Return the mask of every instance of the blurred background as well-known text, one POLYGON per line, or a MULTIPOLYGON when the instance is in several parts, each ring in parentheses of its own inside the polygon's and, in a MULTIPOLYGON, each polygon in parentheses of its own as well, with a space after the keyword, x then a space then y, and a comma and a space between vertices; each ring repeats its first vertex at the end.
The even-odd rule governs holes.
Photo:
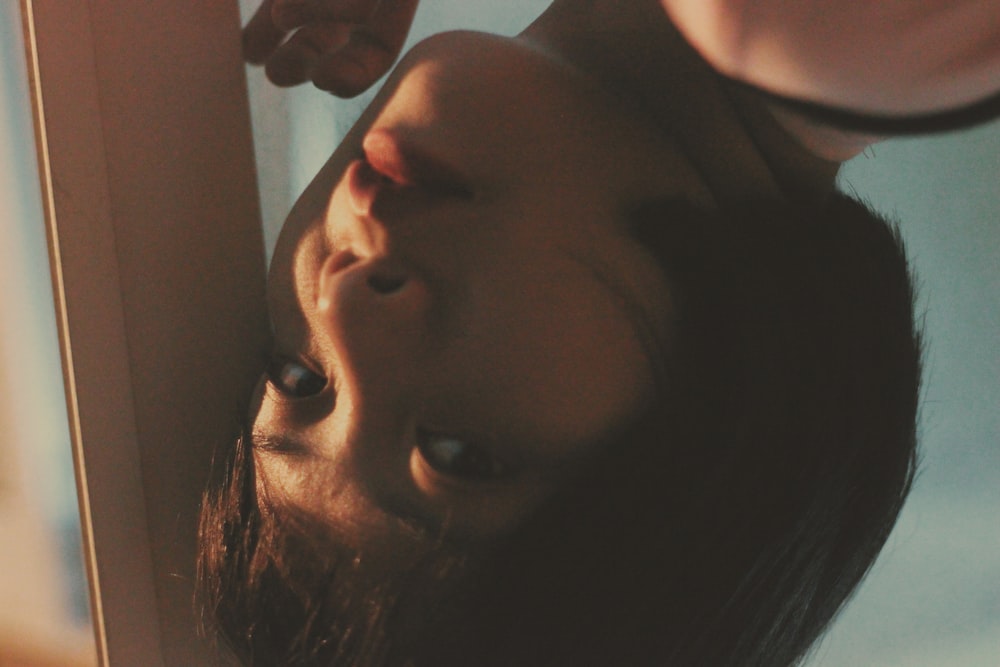
POLYGON ((97 663, 90 627, 88 593, 82 558, 78 510, 50 278, 18 2, 0 2, 0 536, 0 667, 71 667, 97 663))

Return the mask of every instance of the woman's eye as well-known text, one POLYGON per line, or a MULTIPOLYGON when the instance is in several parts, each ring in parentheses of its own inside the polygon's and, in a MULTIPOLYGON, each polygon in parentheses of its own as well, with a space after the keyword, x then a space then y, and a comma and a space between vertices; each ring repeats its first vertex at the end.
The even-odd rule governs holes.
POLYGON ((485 481, 504 476, 507 472, 507 468, 485 449, 455 437, 435 434, 421 431, 418 435, 418 450, 428 466, 437 472, 450 477, 473 481, 485 481))
POLYGON ((306 398, 320 393, 327 384, 327 379, 295 359, 275 355, 269 362, 266 369, 266 375, 270 384, 281 393, 292 398, 306 398))

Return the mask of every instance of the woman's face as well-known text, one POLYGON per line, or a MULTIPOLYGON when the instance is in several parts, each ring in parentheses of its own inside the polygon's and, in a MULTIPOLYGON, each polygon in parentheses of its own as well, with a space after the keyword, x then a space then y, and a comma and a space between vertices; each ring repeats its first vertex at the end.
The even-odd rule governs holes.
POLYGON ((257 394, 253 427, 257 467, 270 492, 323 516, 347 537, 395 541, 402 525, 479 541, 510 530, 603 441, 649 408, 655 391, 651 360, 669 342, 671 291, 655 262, 629 235, 628 212, 640 202, 669 197, 708 201, 705 188, 683 154, 638 112, 523 42, 472 33, 453 33, 428 40, 413 50, 292 210, 279 240, 269 274, 268 299, 275 333, 275 356, 257 394))

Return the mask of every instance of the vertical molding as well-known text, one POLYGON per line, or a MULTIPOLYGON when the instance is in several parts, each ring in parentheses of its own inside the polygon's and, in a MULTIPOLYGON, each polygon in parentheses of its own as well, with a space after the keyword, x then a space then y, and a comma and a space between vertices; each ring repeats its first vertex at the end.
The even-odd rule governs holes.
POLYGON ((199 665, 213 662, 195 631, 192 598, 197 508, 213 447, 231 434, 238 406, 251 381, 255 361, 266 338, 263 252, 236 3, 164 0, 136 3, 123 0, 23 0, 30 38, 34 107, 64 368, 101 662, 112 665, 199 665))

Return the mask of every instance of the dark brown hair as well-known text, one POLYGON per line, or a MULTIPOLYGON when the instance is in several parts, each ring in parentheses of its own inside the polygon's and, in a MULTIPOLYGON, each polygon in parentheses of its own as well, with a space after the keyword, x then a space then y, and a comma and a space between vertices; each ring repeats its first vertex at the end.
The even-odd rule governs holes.
POLYGON ((461 556, 416 569, 443 575, 395 578, 352 593, 350 576, 334 576, 329 547, 312 547, 322 530, 286 520, 258 496, 251 457, 242 441, 224 457, 203 502, 199 578, 206 612, 241 660, 255 664, 367 664, 468 665, 792 665, 801 659, 857 587, 885 542, 911 484, 916 456, 915 429, 920 373, 920 341, 914 325, 911 279, 898 233, 860 203, 838 193, 819 209, 748 202, 711 215, 677 202, 657 203, 635 213, 636 233, 661 263, 676 292, 678 314, 656 406, 628 434, 607 445, 592 469, 562 490, 473 570, 453 566, 461 556), (395 643, 393 613, 449 577, 447 573, 465 572, 469 588, 442 598, 411 641, 395 643))

